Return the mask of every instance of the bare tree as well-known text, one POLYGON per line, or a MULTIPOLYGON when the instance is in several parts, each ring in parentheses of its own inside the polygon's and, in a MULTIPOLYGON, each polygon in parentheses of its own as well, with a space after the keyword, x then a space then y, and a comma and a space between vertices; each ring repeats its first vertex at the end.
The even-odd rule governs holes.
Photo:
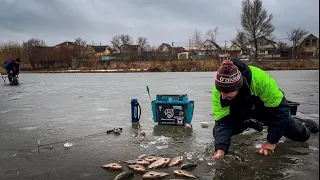
POLYGON ((77 60, 84 58, 84 57, 86 53, 87 48, 86 45, 87 47, 87 42, 80 37, 76 39, 74 45, 73 52, 74 50, 74 58, 77 60))
POLYGON ((250 2, 250 0, 243 0, 242 2, 242 6, 241 23, 245 33, 248 38, 255 48, 255 59, 257 59, 258 55, 259 46, 258 38, 263 36, 267 38, 268 38, 272 37, 273 31, 274 33, 275 28, 272 23, 273 16, 272 14, 268 15, 267 10, 263 8, 262 4, 263 6, 262 0, 253 0, 253 2, 250 2))
POLYGON ((122 43, 122 44, 127 45, 132 45, 133 43, 132 37, 130 35, 126 34, 122 34, 120 37, 120 39, 122 43))
POLYGON ((299 45, 304 39, 308 34, 309 32, 304 29, 299 28, 295 29, 294 28, 289 32, 287 32, 287 36, 290 42, 292 42, 292 57, 294 57, 298 49, 299 45))
POLYGON ((200 31, 196 29, 194 32, 192 39, 192 41, 195 47, 198 49, 200 48, 202 44, 202 40, 200 31))
POLYGON ((28 41, 23 43, 23 51, 25 60, 30 62, 30 64, 34 70, 35 67, 35 64, 40 62, 39 61, 44 57, 40 56, 39 55, 39 49, 46 46, 45 42, 42 40, 33 38, 29 40, 28 41))
POLYGON ((290 47, 287 45, 288 44, 281 41, 280 40, 277 44, 277 48, 280 50, 286 50, 290 47))
POLYGON ((249 42, 248 41, 247 36, 246 38, 246 33, 242 31, 239 31, 238 29, 236 37, 232 40, 232 43, 235 43, 239 45, 242 51, 246 51, 248 47, 249 42))
POLYGON ((113 48, 116 52, 121 52, 120 48, 121 44, 121 42, 120 35, 115 35, 117 36, 112 37, 111 43, 113 48))
POLYGON ((141 53, 142 53, 146 50, 147 50, 148 43, 147 38, 143 37, 138 37, 137 42, 136 40, 137 45, 139 45, 141 49, 141 53))
POLYGON ((145 51, 149 51, 156 52, 158 48, 158 46, 152 46, 148 44, 145 49, 145 51))
POLYGON ((3 63, 6 59, 11 58, 15 58, 19 57, 23 59, 22 54, 23 51, 22 46, 19 42, 15 41, 10 41, 6 43, 0 43, 0 67, 3 66, 3 63))
POLYGON ((87 42, 80 37, 78 37, 75 41, 76 44, 80 46, 85 47, 87 44, 87 42))
POLYGON ((117 35, 112 38, 111 43, 113 47, 114 50, 120 53, 121 53, 121 51, 120 47, 123 45, 129 45, 133 44, 133 41, 130 35, 126 34, 120 34, 122 35, 117 35))
POLYGON ((217 36, 219 33, 219 29, 217 25, 215 28, 211 29, 208 30, 206 34, 207 39, 212 40, 210 41, 216 42, 217 36))
POLYGON ((39 39, 32 38, 26 42, 23 43, 24 48, 33 48, 38 46, 41 47, 47 46, 46 45, 44 41, 39 39))

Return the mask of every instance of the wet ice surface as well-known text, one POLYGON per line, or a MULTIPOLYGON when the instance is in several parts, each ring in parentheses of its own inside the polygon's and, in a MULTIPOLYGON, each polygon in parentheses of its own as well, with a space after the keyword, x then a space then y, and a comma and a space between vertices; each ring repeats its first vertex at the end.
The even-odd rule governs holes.
MULTIPOLYGON (((183 156, 186 162, 192 162, 200 164, 191 172, 203 179, 319 179, 319 134, 313 134, 307 143, 293 142, 284 138, 279 143, 275 155, 266 158, 253 152, 263 144, 266 136, 266 129, 261 133, 250 130, 232 138, 232 142, 229 155, 222 160, 216 161, 207 158, 213 154, 213 147, 212 129, 214 122, 211 115, 211 90, 213 83, 214 71, 205 73, 149 73, 115 74, 22 74, 19 86, 0 85, 0 179, 112 179, 119 173, 105 170, 99 166, 112 162, 118 162, 124 165, 123 161, 136 158, 142 154, 161 155, 165 157, 183 156), (168 93, 172 94, 187 93, 190 100, 195 100, 195 108, 193 122, 193 129, 156 126, 152 119, 150 100, 146 90, 146 85, 150 86, 151 96, 154 100, 156 94, 168 93), (142 131, 146 132, 146 136, 140 136, 137 129, 132 126, 130 119, 130 102, 131 98, 137 98, 142 108, 142 116, 140 122, 142 131), (114 134, 97 134, 120 126, 124 129, 120 135, 114 134), (209 128, 201 128, 201 122, 209 122, 209 128), (63 147, 66 142, 72 143, 72 147, 68 148, 63 147), (38 144, 47 146, 41 146, 38 151, 38 144)), ((319 123, 319 71, 272 71, 271 75, 285 92, 289 100, 300 102, 298 116, 305 118, 313 119, 319 123)), ((172 167, 158 170, 171 174, 176 167, 172 167)), ((141 175, 137 173, 133 179, 141 179, 141 175)), ((172 175, 165 179, 176 177, 172 175)))

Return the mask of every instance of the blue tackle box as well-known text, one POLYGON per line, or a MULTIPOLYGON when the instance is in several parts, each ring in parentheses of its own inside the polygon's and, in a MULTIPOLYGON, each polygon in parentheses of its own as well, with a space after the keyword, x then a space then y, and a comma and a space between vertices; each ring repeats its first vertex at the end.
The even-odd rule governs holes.
POLYGON ((159 95, 159 93, 156 97, 156 100, 151 101, 153 117, 154 122, 156 122, 160 125, 164 125, 183 126, 187 123, 191 123, 193 115, 194 107, 194 101, 188 101, 188 97, 187 94, 177 95, 159 95))

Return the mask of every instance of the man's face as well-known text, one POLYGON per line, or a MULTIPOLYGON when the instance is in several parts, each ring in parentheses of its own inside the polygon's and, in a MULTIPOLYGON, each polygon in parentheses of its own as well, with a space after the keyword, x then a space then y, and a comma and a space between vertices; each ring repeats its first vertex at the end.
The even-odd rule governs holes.
POLYGON ((238 92, 239 91, 236 91, 227 93, 223 92, 220 92, 220 93, 222 97, 222 99, 232 100, 233 99, 237 96, 238 92))
POLYGON ((18 64, 21 62, 17 61, 15 62, 18 64))

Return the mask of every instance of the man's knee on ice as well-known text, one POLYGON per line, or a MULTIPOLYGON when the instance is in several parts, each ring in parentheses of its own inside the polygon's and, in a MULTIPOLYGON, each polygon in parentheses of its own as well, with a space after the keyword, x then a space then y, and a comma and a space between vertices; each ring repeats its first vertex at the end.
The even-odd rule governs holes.
POLYGON ((303 142, 307 142, 305 141, 309 140, 310 136, 310 132, 308 128, 305 128, 305 131, 304 136, 301 137, 300 141, 303 142))

